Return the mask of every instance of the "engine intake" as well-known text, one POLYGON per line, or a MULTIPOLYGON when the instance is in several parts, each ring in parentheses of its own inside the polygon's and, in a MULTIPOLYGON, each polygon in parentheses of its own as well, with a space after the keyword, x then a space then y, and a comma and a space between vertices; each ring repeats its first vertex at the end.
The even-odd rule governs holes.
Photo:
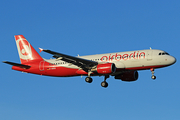
POLYGON ((115 72, 116 71, 116 67, 114 63, 107 63, 103 64, 98 64, 96 68, 96 72, 99 74, 110 74, 115 72))

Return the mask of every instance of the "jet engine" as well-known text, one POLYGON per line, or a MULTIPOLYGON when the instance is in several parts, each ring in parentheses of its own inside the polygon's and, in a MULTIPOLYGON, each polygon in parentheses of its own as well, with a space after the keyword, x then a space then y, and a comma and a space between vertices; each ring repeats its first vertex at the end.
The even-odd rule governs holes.
POLYGON ((115 76, 115 79, 121 79, 123 81, 129 81, 127 82, 136 81, 138 78, 138 72, 136 71, 128 71, 126 72, 125 72, 121 74, 115 76))
POLYGON ((99 74, 110 74, 115 72, 116 70, 115 64, 113 63, 106 63, 104 64, 98 64, 95 70, 93 71, 95 71, 99 74))

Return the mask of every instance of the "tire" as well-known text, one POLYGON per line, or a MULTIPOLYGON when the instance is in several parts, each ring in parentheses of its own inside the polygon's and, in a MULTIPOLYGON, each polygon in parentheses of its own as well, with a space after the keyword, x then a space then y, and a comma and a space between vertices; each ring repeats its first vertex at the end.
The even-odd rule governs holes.
POLYGON ((101 86, 105 88, 108 87, 108 83, 105 81, 104 80, 101 84, 101 86))
POLYGON ((93 81, 91 77, 86 77, 85 80, 86 82, 91 83, 93 82, 91 81, 93 81))
POLYGON ((156 76, 152 75, 154 76, 150 77, 154 80, 156 79, 156 76))

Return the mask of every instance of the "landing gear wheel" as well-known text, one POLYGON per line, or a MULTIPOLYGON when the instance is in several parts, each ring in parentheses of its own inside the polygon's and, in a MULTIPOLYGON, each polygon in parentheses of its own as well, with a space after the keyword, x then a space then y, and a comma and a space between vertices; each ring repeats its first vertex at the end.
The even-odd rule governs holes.
POLYGON ((152 74, 151 78, 154 80, 156 79, 156 76, 154 75, 155 71, 154 73, 154 68, 152 68, 150 69, 152 74))
POLYGON ((108 83, 105 81, 104 80, 101 84, 101 86, 105 88, 108 87, 108 83))
POLYGON ((154 80, 156 79, 156 76, 152 75, 154 76, 150 77, 154 80))
POLYGON ((86 82, 91 83, 92 83, 93 79, 90 77, 86 77, 85 80, 86 82))

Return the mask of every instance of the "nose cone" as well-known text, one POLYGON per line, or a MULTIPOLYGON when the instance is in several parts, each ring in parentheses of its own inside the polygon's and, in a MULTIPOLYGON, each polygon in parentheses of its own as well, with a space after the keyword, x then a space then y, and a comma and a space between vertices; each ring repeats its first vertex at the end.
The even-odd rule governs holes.
POLYGON ((169 64, 171 65, 175 63, 176 62, 176 58, 172 56, 169 58, 169 64))

